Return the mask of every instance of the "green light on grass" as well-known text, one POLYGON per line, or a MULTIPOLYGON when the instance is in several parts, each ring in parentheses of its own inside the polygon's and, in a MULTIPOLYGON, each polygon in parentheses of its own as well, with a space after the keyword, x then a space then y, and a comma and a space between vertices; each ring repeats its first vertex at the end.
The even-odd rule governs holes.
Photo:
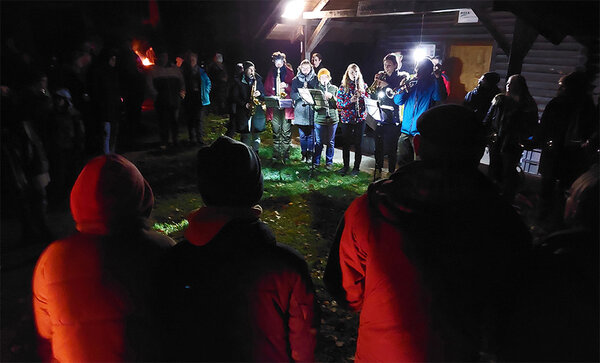
POLYGON ((188 220, 185 219, 181 221, 176 223, 156 223, 153 225, 153 229, 166 235, 170 235, 177 232, 181 231, 187 227, 189 223, 188 220))

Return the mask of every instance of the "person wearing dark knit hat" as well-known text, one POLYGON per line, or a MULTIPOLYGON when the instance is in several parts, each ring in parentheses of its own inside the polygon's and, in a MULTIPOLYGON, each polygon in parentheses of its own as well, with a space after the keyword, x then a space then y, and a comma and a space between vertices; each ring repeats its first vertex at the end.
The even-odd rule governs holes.
POLYGON ((257 105, 255 100, 263 101, 265 95, 265 91, 262 78, 256 71, 254 63, 248 60, 242 63, 243 68, 243 72, 240 78, 233 81, 231 92, 231 101, 235 104, 236 110, 235 121, 236 129, 240 134, 240 141, 251 147, 257 154, 260 146, 260 133, 266 129, 265 109, 261 105, 257 105))
POLYGON ((481 126, 470 110, 458 105, 442 105, 423 112, 416 123, 422 140, 417 149, 420 159, 401 167, 389 178, 371 184, 366 194, 354 200, 345 213, 330 252, 324 279, 328 290, 337 302, 361 312, 355 362, 390 361, 476 361, 480 355, 497 356, 500 352, 491 349, 498 348, 505 337, 499 336, 499 325, 506 317, 500 315, 499 311, 508 311, 515 298, 530 243, 528 230, 512 207, 502 199, 492 183, 476 168, 484 148, 481 126))
POLYGON ((198 150, 197 157, 198 187, 205 204, 209 206, 242 207, 251 207, 258 203, 263 194, 263 178, 260 160, 256 154, 245 145, 223 135, 209 146, 198 150), (228 178, 222 178, 224 174, 228 178))
POLYGON ((482 123, 478 121, 474 112, 462 106, 456 105, 444 105, 432 108, 421 115, 417 121, 417 129, 420 135, 417 144, 417 154, 422 160, 443 162, 460 167, 466 163, 469 167, 477 166, 484 152, 486 141, 485 129, 482 123))
POLYGON ((255 67, 254 63, 250 61, 245 61, 242 63, 243 69, 244 71, 251 67, 255 67))
POLYGON ((482 123, 490 107, 492 101, 495 96, 500 93, 500 89, 498 87, 498 83, 500 80, 499 74, 495 72, 487 72, 479 78, 477 87, 466 94, 464 100, 463 105, 477 113, 477 119, 482 123))
POLYGON ((174 247, 165 261, 160 294, 165 313, 161 331, 165 334, 163 340, 169 361, 314 361, 314 349, 316 341, 316 331, 314 291, 306 263, 296 250, 276 243, 274 236, 266 224, 258 220, 262 210, 258 204, 263 192, 263 180, 260 161, 257 156, 249 147, 226 136, 221 136, 208 147, 198 150, 198 186, 205 205, 188 217, 189 225, 185 232, 185 240, 174 247))

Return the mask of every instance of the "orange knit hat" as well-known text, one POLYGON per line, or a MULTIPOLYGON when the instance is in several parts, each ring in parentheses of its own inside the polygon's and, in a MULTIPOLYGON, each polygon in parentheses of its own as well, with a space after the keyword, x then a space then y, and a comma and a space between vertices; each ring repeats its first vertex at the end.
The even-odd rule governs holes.
POLYGON ((318 78, 320 78, 322 75, 326 75, 331 78, 330 71, 325 68, 323 68, 319 70, 318 74, 318 78))

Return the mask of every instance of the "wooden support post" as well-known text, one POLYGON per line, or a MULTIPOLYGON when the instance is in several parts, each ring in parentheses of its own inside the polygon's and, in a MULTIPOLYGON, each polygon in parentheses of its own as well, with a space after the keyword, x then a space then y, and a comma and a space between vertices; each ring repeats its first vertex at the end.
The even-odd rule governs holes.
POLYGON ((524 21, 519 18, 517 18, 514 26, 513 39, 510 50, 508 66, 506 78, 507 79, 512 75, 521 73, 523 61, 538 35, 538 32, 524 21))
POLYGON ((509 56, 510 52, 510 43, 502 33, 497 29, 487 11, 481 8, 477 7, 472 9, 475 13, 483 25, 506 55, 509 56))

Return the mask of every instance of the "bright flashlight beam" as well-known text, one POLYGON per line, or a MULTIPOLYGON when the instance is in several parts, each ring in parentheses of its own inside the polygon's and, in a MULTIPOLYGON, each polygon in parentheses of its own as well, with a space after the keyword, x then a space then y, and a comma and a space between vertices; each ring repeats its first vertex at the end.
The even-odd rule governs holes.
POLYGON ((413 58, 415 62, 416 63, 427 57, 427 53, 425 49, 421 47, 418 47, 413 50, 413 58))
POLYGON ((283 18, 294 19, 296 19, 300 17, 304 9, 304 0, 293 0, 288 2, 286 6, 282 15, 283 18))

